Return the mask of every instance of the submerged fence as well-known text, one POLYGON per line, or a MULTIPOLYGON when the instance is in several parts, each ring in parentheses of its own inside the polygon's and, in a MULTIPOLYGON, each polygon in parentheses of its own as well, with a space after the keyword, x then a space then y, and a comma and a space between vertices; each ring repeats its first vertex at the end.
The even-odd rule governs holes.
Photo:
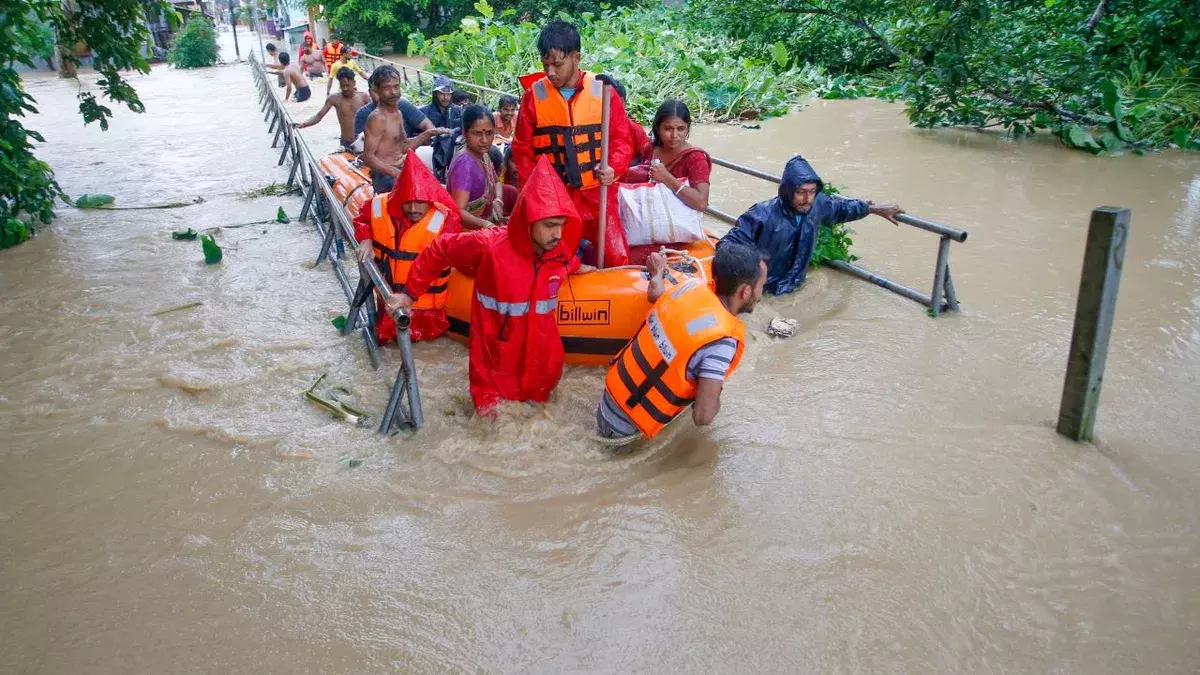
MULTIPOLYGON (((292 120, 273 82, 255 56, 251 53, 250 64, 258 90, 265 123, 269 121, 268 133, 273 133, 272 148, 283 147, 277 165, 290 162, 288 186, 299 186, 305 197, 299 220, 311 220, 323 238, 316 264, 328 260, 350 305, 342 335, 360 331, 373 367, 379 367, 379 350, 373 330, 375 316, 386 309, 377 306, 375 299, 376 288, 385 301, 392 295, 391 288, 372 259, 357 264, 357 283, 352 285, 349 273, 341 260, 347 246, 353 251, 358 250, 352 226, 342 202, 334 193, 321 170, 317 160, 299 132, 293 128, 292 120)), ((379 428, 385 434, 406 427, 418 430, 423 424, 421 401, 408 329, 410 318, 406 312, 399 310, 391 314, 397 326, 397 340, 401 361, 379 428)))
MULTIPOLYGON (((896 220, 918 229, 939 235, 931 292, 926 294, 847 261, 827 261, 826 265, 869 282, 926 306, 933 317, 947 310, 958 311, 959 304, 950 272, 949 260, 952 242, 964 243, 969 234, 965 231, 907 214, 900 214, 896 220)), ((417 83, 419 93, 424 93, 427 84, 432 92, 434 73, 386 59, 379 56, 364 53, 358 58, 372 69, 381 65, 390 65, 399 69, 405 84, 417 83)), ((777 184, 782 180, 778 176, 713 156, 713 162, 718 166, 777 184)), ((454 78, 447 78, 453 83, 491 96, 518 95, 454 78)), ((735 216, 710 206, 706 211, 708 215, 731 225, 737 224, 735 216)))

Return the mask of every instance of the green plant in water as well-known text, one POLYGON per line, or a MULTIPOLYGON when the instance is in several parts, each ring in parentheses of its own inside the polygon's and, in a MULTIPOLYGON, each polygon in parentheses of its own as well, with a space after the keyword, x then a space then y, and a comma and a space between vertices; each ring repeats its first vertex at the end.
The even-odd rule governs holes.
POLYGON ((290 219, 287 215, 283 207, 281 205, 278 209, 275 221, 279 223, 290 223, 290 219))
POLYGON ((172 232, 172 239, 189 241, 196 240, 198 236, 197 232, 191 228, 184 231, 176 231, 172 232))
MULTIPOLYGON (((837 260, 852 262, 859 259, 849 251, 854 242, 851 238, 853 231, 846 223, 829 224, 821 224, 818 233, 818 237, 813 256, 810 262, 810 267, 817 267, 829 261, 837 260)), ((838 187, 830 183, 824 183, 822 192, 829 195, 838 195, 842 192, 838 187)))
POLYGON ((179 68, 187 69, 213 66, 217 63, 219 50, 212 25, 204 17, 193 15, 173 39, 168 57, 169 62, 179 68))
POLYGON ((215 241, 211 235, 201 235, 200 239, 206 264, 210 265, 218 263, 223 259, 223 253, 221 248, 215 241))

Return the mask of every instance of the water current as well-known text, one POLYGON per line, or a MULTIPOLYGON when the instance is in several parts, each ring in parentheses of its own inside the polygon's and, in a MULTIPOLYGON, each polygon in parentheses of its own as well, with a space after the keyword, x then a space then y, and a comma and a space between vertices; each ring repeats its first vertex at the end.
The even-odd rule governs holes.
MULTIPOLYGON (((25 77, 42 113, 29 120, 48 140, 39 150, 68 194, 109 193, 126 207, 203 196, 203 205, 170 210, 96 212, 65 208, 35 239, 0 255, 0 673, 261 672, 1196 673, 1200 661, 1200 154, 1097 158, 1042 140, 1015 142, 991 133, 913 130, 898 105, 870 100, 819 102, 756 129, 698 126, 692 140, 720 156, 775 172, 796 151, 850 195, 897 201, 912 213, 971 231, 950 257, 962 312, 931 320, 919 305, 836 271, 818 270, 799 293, 760 305, 745 363, 725 389, 719 420, 702 431, 684 422, 661 442, 616 459, 589 441, 602 371, 571 367, 547 407, 508 406, 496 423, 466 415, 466 349, 445 340, 416 346, 427 427, 414 437, 385 439, 335 420, 303 401, 299 393, 324 371, 369 411, 381 412, 398 359, 390 350, 376 372, 357 338, 341 338, 329 322, 346 308, 328 266, 311 268, 319 242, 311 226, 294 222, 221 230, 224 263, 205 267, 198 242, 174 242, 169 233, 298 214, 297 196, 244 199, 238 193, 287 179, 262 120, 248 67, 233 65, 188 72, 157 67, 134 80, 148 113, 116 112, 110 131, 84 126, 75 108, 77 85, 43 73, 25 77), (1134 218, 1094 444, 1072 444, 1053 433, 1089 211, 1102 204, 1131 207, 1134 218), (801 331, 789 340, 767 339, 760 329, 775 314, 800 319, 801 331), (203 305, 157 316, 152 312, 190 302, 203 305)), ((864 266, 928 291, 937 237, 873 217, 855 224, 854 248, 864 266)), ((734 213, 774 192, 769 184, 717 168, 713 204, 734 213)), ((333 150, 337 129, 333 114, 306 135, 317 152, 333 150)), ((312 102, 291 105, 297 120, 319 107, 323 84, 312 102)))

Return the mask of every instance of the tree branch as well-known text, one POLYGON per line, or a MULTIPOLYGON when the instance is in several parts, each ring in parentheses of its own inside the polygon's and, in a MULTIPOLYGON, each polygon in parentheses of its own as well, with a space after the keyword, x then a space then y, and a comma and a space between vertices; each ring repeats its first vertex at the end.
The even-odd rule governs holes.
POLYGON ((870 23, 860 18, 847 17, 833 10, 816 7, 781 7, 779 11, 786 14, 820 15, 829 17, 860 29, 864 31, 886 51, 898 60, 901 54, 879 33, 874 28, 870 23))
POLYGON ((1096 27, 1103 15, 1106 6, 1107 0, 1100 0, 1089 20, 1087 26, 1086 34, 1089 39, 1093 36, 1096 27))

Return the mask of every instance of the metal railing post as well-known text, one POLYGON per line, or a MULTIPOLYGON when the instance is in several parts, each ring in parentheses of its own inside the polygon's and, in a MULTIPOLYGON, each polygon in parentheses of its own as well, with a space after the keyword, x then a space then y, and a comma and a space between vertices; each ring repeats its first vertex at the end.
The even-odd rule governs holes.
POLYGON ((943 235, 939 241, 931 298, 930 309, 931 316, 937 317, 941 312, 943 304, 946 272, 948 268, 948 261, 950 250, 950 239, 943 235))

